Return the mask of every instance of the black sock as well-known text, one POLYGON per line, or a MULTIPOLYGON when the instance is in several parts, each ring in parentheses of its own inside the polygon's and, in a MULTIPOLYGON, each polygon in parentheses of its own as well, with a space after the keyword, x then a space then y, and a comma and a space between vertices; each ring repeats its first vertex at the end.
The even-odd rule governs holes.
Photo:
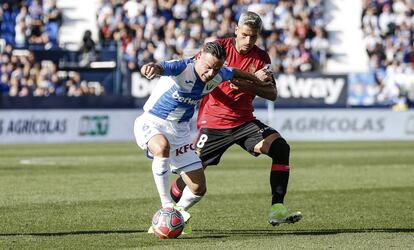
POLYGON ((289 177, 289 172, 283 171, 271 171, 270 177, 270 181, 272 193, 272 205, 276 203, 283 203, 284 199, 287 189, 289 177))
POLYGON ((276 203, 283 203, 284 199, 287 189, 289 178, 289 173, 290 169, 289 165, 290 151, 290 147, 288 143, 282 138, 278 138, 273 141, 269 149, 268 155, 272 158, 272 166, 270 176, 270 182, 272 193, 272 205, 276 203))

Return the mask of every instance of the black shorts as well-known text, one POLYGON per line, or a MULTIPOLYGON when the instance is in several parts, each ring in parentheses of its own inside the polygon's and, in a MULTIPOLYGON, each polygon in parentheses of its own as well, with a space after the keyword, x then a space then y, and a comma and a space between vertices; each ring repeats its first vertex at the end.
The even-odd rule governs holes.
POLYGON ((268 136, 277 132, 276 130, 264 124, 258 120, 253 120, 237 127, 229 129, 214 129, 202 128, 199 132, 198 136, 196 139, 196 151, 202 161, 203 166, 216 165, 220 162, 220 158, 227 149, 234 144, 237 144, 254 156, 258 156, 260 154, 254 152, 254 147, 261 141, 268 136))

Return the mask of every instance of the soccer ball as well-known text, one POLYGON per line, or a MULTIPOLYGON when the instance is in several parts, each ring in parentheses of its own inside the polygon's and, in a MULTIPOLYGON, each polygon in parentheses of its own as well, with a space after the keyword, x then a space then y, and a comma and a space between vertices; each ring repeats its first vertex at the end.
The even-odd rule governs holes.
POLYGON ((152 227, 155 235, 160 238, 163 239, 177 238, 182 233, 184 226, 184 219, 179 211, 171 207, 166 207, 158 210, 154 215, 152 221, 152 227))

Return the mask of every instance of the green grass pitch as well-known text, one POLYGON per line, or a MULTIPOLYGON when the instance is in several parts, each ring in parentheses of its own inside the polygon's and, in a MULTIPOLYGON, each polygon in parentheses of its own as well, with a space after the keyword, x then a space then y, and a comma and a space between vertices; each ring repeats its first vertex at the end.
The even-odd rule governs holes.
POLYGON ((288 208, 302 211, 304 218, 299 223, 273 227, 267 224, 267 214, 270 207, 270 194, 269 179, 270 159, 264 156, 255 158, 236 147, 230 149, 225 155, 220 166, 206 169, 208 192, 202 201, 191 209, 193 236, 170 240, 160 240, 146 233, 152 216, 159 206, 159 200, 152 178, 150 163, 133 143, 26 145, 0 145, 0 249, 140 249, 144 248, 163 249, 414 249, 414 142, 291 142, 291 164, 292 168, 289 189, 285 202, 288 208))

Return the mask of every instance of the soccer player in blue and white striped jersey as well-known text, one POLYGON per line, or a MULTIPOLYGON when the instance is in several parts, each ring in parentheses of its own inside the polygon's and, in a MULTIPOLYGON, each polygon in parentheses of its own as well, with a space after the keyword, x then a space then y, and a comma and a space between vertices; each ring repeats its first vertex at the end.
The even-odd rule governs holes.
MULTIPOLYGON (((230 80, 237 86, 256 84, 262 85, 269 84, 259 80, 252 74, 233 68, 223 67, 226 53, 222 45, 214 42, 206 43, 196 59, 177 60, 146 64, 141 69, 141 74, 151 80, 158 75, 162 76, 159 80, 150 97, 144 106, 144 113, 136 119, 134 126, 134 132, 137 143, 149 156, 153 157, 152 170, 155 182, 163 207, 174 206, 169 190, 170 189, 169 174, 171 172, 181 175, 187 186, 183 191, 183 195, 176 205, 182 213, 187 222, 190 217, 186 211, 193 205, 199 201, 206 192, 206 183, 203 169, 200 159, 194 152, 195 148, 190 135, 190 126, 189 122, 193 115, 197 104, 201 101, 202 97, 210 92, 221 83, 230 80)), ((189 224, 187 223, 184 232, 189 234, 189 224)))

